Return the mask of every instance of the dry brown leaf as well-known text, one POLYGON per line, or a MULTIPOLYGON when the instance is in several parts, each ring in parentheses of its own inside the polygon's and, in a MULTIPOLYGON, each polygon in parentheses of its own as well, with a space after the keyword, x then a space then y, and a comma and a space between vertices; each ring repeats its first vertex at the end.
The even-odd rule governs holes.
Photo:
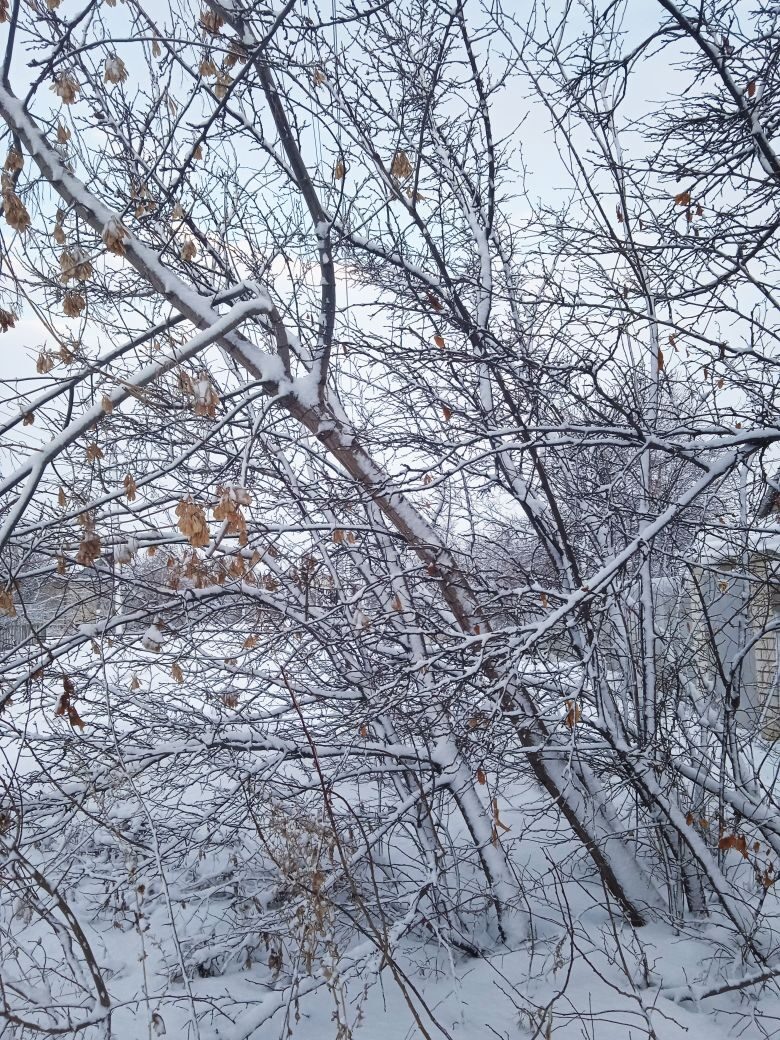
POLYGON ((738 851, 746 860, 748 856, 747 842, 744 835, 729 834, 724 836, 719 840, 718 847, 721 850, 733 850, 738 851))
POLYGON ((564 723, 568 729, 572 729, 582 719, 582 713, 580 708, 576 701, 568 700, 564 702, 567 709, 567 713, 564 719, 564 723))
POLYGON ((72 702, 71 698, 75 695, 75 687, 71 679, 67 676, 63 676, 63 691, 56 703, 54 713, 55 717, 66 717, 72 727, 78 727, 83 730, 85 725, 72 702))

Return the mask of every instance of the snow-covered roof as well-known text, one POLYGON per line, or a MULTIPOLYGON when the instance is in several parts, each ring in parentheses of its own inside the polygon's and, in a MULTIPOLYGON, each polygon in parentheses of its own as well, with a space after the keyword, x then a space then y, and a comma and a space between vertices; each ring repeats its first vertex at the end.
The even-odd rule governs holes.
POLYGON ((780 556, 780 528, 774 516, 763 525, 747 529, 739 527, 724 526, 722 530, 709 530, 696 541, 695 562, 705 565, 715 565, 741 559, 744 553, 753 556, 780 556))

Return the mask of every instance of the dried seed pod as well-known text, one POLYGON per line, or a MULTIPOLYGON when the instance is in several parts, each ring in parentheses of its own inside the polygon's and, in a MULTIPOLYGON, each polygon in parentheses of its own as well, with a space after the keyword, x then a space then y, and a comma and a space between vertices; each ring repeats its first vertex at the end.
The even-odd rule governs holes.
POLYGON ((124 82, 128 79, 128 74, 126 66, 122 59, 115 54, 106 60, 104 68, 104 83, 120 84, 124 82))
POLYGON ((220 71, 218 74, 216 83, 213 89, 216 96, 219 100, 223 100, 227 96, 230 86, 233 82, 233 78, 227 71, 220 71))
POLYGON ((46 374, 54 368, 55 362, 54 356, 47 352, 41 352, 38 356, 36 363, 36 371, 40 374, 46 374))
POLYGON ((64 250, 60 257, 60 265, 61 271, 60 280, 65 284, 72 280, 82 282, 89 280, 93 273, 93 267, 86 252, 78 245, 69 250, 64 250))
POLYGON ((390 171, 392 176, 402 179, 409 177, 413 171, 413 169, 406 151, 398 149, 393 158, 390 171))
POLYGON ((20 233, 25 232, 31 225, 30 216, 20 197, 15 192, 12 180, 8 174, 4 173, 2 179, 2 198, 5 218, 9 226, 20 233))
POLYGON ((9 173, 19 172, 23 169, 24 161, 21 152, 15 148, 11 148, 9 151, 4 164, 4 169, 9 173))
POLYGON ((74 290, 70 290, 65 293, 63 301, 63 311, 66 317, 78 317, 82 312, 86 305, 86 299, 82 294, 74 290))
POLYGON ((101 556, 101 540, 94 530, 87 530, 84 535, 80 543, 78 552, 76 556, 76 562, 84 566, 89 566, 101 556))
POLYGON ((210 538, 207 520, 203 509, 189 497, 180 501, 176 508, 179 529, 188 539, 193 547, 204 547, 208 546, 210 538))
POLYGON ((210 379, 207 372, 203 371, 192 384, 192 391, 194 398, 194 411, 196 415, 215 419, 220 400, 220 396, 210 379))
POLYGON ((80 85, 72 72, 65 72, 56 77, 50 89, 59 97, 62 103, 67 105, 74 104, 78 99, 78 94, 80 90, 80 85))
POLYGON ((128 234, 127 230, 117 217, 112 217, 110 221, 105 225, 102 235, 102 240, 108 251, 117 255, 123 256, 127 253, 124 241, 128 234))
POLYGON ((201 11, 199 22, 204 34, 214 35, 218 35, 224 25, 224 19, 217 12, 210 10, 201 11))

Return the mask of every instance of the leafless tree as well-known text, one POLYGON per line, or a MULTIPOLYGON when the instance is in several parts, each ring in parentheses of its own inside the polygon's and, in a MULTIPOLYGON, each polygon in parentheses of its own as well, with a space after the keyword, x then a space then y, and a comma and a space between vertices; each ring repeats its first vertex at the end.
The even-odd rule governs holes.
MULTIPOLYGON (((6 42, 0 101, 5 130, 1 327, 12 343, 22 328, 40 337, 35 380, 3 382, 2 612, 19 623, 0 651, 0 748, 8 766, 0 815, 2 901, 0 1017, 30 1034, 111 1033, 111 988, 73 900, 142 935, 153 912, 168 921, 167 963, 195 1032, 214 1013, 234 1018, 233 1036, 247 1037, 321 984, 334 992, 338 1037, 350 1035, 339 981, 381 958, 425 1037, 441 1028, 396 952, 411 936, 472 955, 531 941, 546 891, 519 851, 527 845, 552 862, 556 895, 582 885, 634 931, 652 920, 683 928, 711 913, 740 948, 746 986, 773 979, 780 824, 751 655, 775 638, 772 509, 760 511, 780 430, 778 415, 779 12, 730 0, 536 4, 531 14, 479 3, 256 3, 0 2, 6 42), (202 1004, 194 978, 260 964, 275 986, 274 999, 247 1008, 202 1004), (41 605, 40 588, 66 590, 56 619, 41 605)), ((631 982, 650 1036, 653 1005, 631 982)))

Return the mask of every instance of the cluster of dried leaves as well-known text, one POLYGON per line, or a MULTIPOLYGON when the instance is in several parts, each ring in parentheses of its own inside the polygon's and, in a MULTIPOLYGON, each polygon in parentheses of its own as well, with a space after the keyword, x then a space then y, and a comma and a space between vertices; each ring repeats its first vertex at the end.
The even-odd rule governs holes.
POLYGON ((79 514, 78 520, 82 527, 83 533, 75 561, 83 566, 88 566, 95 562, 101 555, 101 540, 96 531, 94 517, 90 512, 79 514))
POLYGON ((178 518, 178 527, 181 532, 189 541, 193 547, 204 547, 208 546, 210 539, 208 524, 204 510, 189 497, 180 501, 176 507, 176 514, 178 518))
POLYGON ((20 153, 15 149, 11 149, 6 159, 0 183, 4 215, 7 223, 11 228, 20 233, 26 232, 31 224, 31 218, 23 202, 16 192, 14 174, 19 172, 22 168, 23 162, 20 153))
POLYGON ((72 702, 76 692, 75 687, 71 679, 67 676, 63 676, 63 691, 58 700, 55 709, 55 717, 65 717, 73 728, 77 727, 82 730, 85 728, 85 724, 72 702))
POLYGON ((245 488, 237 486, 217 486, 217 492, 219 500, 213 511, 214 519, 221 522, 226 522, 226 533, 237 535, 240 546, 246 546, 248 542, 248 536, 246 519, 241 508, 251 505, 251 495, 245 488))

